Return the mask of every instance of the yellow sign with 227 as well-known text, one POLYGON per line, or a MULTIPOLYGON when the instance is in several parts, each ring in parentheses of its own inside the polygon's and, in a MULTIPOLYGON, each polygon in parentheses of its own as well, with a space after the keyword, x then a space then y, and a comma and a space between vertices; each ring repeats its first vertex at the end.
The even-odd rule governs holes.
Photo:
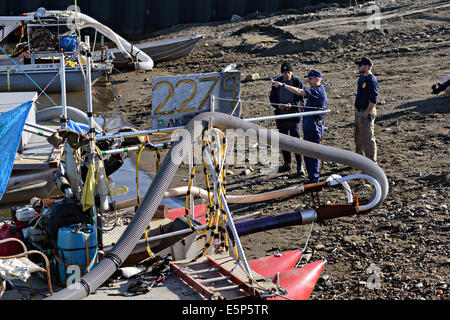
POLYGON ((240 117, 240 106, 238 102, 240 94, 240 72, 227 72, 223 73, 195 74, 190 75, 170 76, 156 77, 152 78, 152 128, 155 129, 181 126, 185 125, 200 112, 212 111, 225 113, 240 117))

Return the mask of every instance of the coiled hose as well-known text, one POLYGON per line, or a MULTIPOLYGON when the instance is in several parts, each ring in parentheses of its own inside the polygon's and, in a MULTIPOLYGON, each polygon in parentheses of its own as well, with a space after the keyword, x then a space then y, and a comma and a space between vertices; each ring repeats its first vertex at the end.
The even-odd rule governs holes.
POLYGON ((75 289, 66 288, 47 298, 53 300, 76 300, 84 298, 101 286, 116 270, 132 251, 152 219, 182 160, 192 147, 191 142, 200 138, 193 133, 199 135, 209 122, 213 126, 222 130, 229 128, 234 129, 255 130, 258 136, 263 132, 267 137, 270 146, 273 139, 279 139, 279 149, 288 151, 327 161, 344 164, 362 171, 376 179, 381 188, 380 204, 386 197, 389 189, 387 177, 379 166, 371 160, 353 152, 310 142, 274 132, 260 126, 226 114, 208 112, 197 115, 185 127, 190 136, 181 135, 168 152, 145 195, 143 200, 134 217, 120 238, 108 254, 89 272, 81 278, 80 285, 75 289))

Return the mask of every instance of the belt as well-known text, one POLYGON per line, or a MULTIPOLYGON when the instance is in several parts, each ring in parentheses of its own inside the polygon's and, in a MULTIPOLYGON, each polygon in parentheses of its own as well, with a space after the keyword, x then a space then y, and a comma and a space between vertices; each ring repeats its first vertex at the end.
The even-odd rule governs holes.
POLYGON ((358 112, 362 112, 366 110, 368 108, 366 107, 367 108, 355 107, 358 112))

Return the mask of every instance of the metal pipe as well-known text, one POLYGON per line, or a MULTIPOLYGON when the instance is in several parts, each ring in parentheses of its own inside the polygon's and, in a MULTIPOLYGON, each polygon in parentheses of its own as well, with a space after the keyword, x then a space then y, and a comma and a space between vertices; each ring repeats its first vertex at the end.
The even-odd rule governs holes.
POLYGON ((62 105, 61 124, 61 128, 66 130, 67 126, 67 119, 68 121, 67 112, 67 106, 66 89, 66 85, 65 66, 65 62, 63 50, 61 50, 60 64, 61 66, 61 93, 62 105))
POLYGON ((368 204, 360 205, 359 208, 360 211, 365 211, 374 208, 380 201, 382 196, 382 192, 381 187, 378 181, 372 177, 368 175, 362 174, 355 174, 343 177, 334 179, 328 183, 331 187, 332 186, 351 180, 362 179, 370 180, 368 181, 374 186, 375 190, 371 197, 371 201, 368 204))
MULTIPOLYGON (((89 131, 89 142, 90 154, 93 155, 95 154, 95 128, 93 116, 92 90, 92 84, 91 65, 92 55, 89 49, 86 54, 87 61, 86 68, 86 77, 87 75, 86 84, 86 88, 87 110, 87 115, 88 117, 90 130, 89 131)), ((85 36, 85 42, 89 48, 89 37, 89 36, 85 36)))
MULTIPOLYGON (((144 130, 131 132, 125 132, 113 134, 103 135, 98 135, 96 138, 97 141, 125 137, 134 137, 142 135, 172 131, 179 129, 184 129, 184 126, 180 126, 176 127, 144 130)), ((254 118, 242 119, 241 120, 248 122, 264 121, 268 120, 287 119, 287 118, 302 117, 329 113, 331 110, 327 109, 329 110, 313 111, 305 112, 288 114, 282 115, 278 115, 254 118)))
MULTIPOLYGON (((140 146, 136 146, 132 147, 128 147, 124 148, 107 150, 103 150, 101 151, 102 155, 106 155, 113 154, 128 152, 133 151, 138 151, 140 148, 140 146)), ((173 142, 168 142, 166 143, 154 144, 153 146, 156 148, 165 148, 173 144, 173 142)))
MULTIPOLYGON (((86 53, 86 90, 87 110, 87 114, 89 122, 89 133, 88 131, 89 139, 89 162, 95 167, 96 163, 95 154, 96 154, 95 147, 95 126, 93 116, 92 90, 92 77, 91 73, 92 69, 91 63, 92 59, 92 54, 90 50, 90 43, 89 36, 85 36, 85 42, 88 49, 86 53)), ((94 203, 91 209, 93 212, 93 219, 94 225, 98 225, 97 213, 97 209, 95 203, 94 203)), ((99 248, 102 248, 102 233, 101 228, 98 228, 97 236, 99 248)))
POLYGON ((132 132, 123 132, 114 134, 110 134, 106 135, 102 134, 97 136, 96 139, 98 141, 110 139, 130 137, 134 137, 142 135, 172 131, 178 129, 182 129, 185 127, 173 127, 169 128, 155 129, 136 131, 132 132))
POLYGON ((309 210, 298 211, 284 214, 280 214, 273 216, 259 218, 248 221, 239 222, 235 225, 236 227, 237 233, 241 236, 269 230, 297 225, 301 225, 310 224, 317 219, 317 212, 313 209, 307 209, 309 210))
MULTIPOLYGON (((148 238, 148 242, 152 242, 172 237, 193 232, 194 231, 190 228, 180 230, 171 232, 151 237, 148 238)), ((239 221, 247 219, 261 214, 260 210, 257 212, 237 217, 234 218, 234 221, 239 221)), ((196 227, 196 230, 200 231, 205 229, 209 226, 205 225, 201 225, 201 226, 196 227)), ((137 245, 141 244, 146 243, 146 239, 141 239, 135 244, 137 245)), ((104 247, 104 251, 106 252, 110 250, 110 249, 114 245, 109 245, 104 247)))
POLYGON ((5 22, 15 22, 30 21, 34 20, 34 16, 30 15, 26 16, 0 16, 0 21, 5 22))
POLYGON ((253 118, 243 119, 244 121, 251 122, 259 121, 274 120, 284 119, 296 117, 303 117, 317 115, 329 113, 332 110, 326 109, 328 110, 314 111, 302 112, 289 114, 279 115, 270 116, 253 118))
MULTIPOLYGON (((348 203, 352 203, 353 201, 353 195, 350 187, 347 182, 343 181, 343 182, 341 181, 340 183, 344 188, 346 192, 347 196, 347 201, 348 203)), ((342 178, 341 176, 337 174, 333 174, 326 179, 327 182, 329 182, 329 186, 333 186, 337 184, 331 184, 331 181, 341 178, 342 178)))
POLYGON ((52 136, 51 135, 51 134, 35 129, 30 127, 26 125, 25 125, 23 129, 26 133, 27 132, 41 136, 48 137, 52 136))
POLYGON ((57 130, 43 126, 33 123, 26 122, 25 124, 26 126, 31 127, 45 131, 52 133, 58 132, 57 131, 57 130))
POLYGON ((40 171, 35 173, 30 174, 20 175, 11 176, 8 181, 6 188, 6 190, 11 190, 24 187, 25 186, 29 185, 41 180, 51 181, 53 177, 53 173, 59 169, 54 168, 52 169, 48 169, 44 171, 40 171))

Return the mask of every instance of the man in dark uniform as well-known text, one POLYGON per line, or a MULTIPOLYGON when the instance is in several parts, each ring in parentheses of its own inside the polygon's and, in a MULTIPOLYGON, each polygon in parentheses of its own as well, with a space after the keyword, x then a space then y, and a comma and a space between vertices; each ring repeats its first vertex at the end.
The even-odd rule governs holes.
POLYGON ((355 152, 356 152, 376 162, 377 162, 377 147, 374 132, 374 125, 376 114, 376 106, 378 95, 378 83, 376 78, 372 73, 373 62, 368 58, 364 57, 355 62, 358 66, 358 70, 360 74, 357 87, 357 95, 355 101, 355 152))
MULTIPOLYGON (((302 106, 304 102, 304 98, 290 92, 284 88, 272 85, 272 87, 269 98, 272 105, 275 109, 275 115, 295 113, 299 113, 299 101, 302 106)), ((279 83, 302 89, 304 86, 300 78, 293 75, 293 66, 288 62, 283 62, 281 66, 281 71, 282 75, 275 78, 273 83, 279 83)), ((276 120, 277 129, 282 133, 296 138, 300 138, 300 120, 299 116, 294 118, 276 120)), ((291 153, 284 150, 282 152, 284 164, 278 168, 278 173, 291 171, 291 153)), ((297 165, 297 173, 300 177, 304 175, 304 171, 301 159, 301 155, 295 154, 297 165)))
MULTIPOLYGON (((327 95, 324 87, 321 83, 322 75, 318 70, 312 70, 304 77, 308 78, 308 81, 310 88, 296 88, 287 84, 276 83, 275 86, 281 86, 294 94, 301 96, 306 98, 305 106, 301 108, 306 112, 309 111, 325 110, 327 103, 327 95)), ((303 130, 304 140, 316 143, 320 143, 324 132, 324 114, 319 115, 307 116, 303 117, 303 130)), ((306 168, 308 173, 309 183, 319 182, 320 174, 319 161, 318 159, 310 158, 305 156, 304 159, 306 168)))

